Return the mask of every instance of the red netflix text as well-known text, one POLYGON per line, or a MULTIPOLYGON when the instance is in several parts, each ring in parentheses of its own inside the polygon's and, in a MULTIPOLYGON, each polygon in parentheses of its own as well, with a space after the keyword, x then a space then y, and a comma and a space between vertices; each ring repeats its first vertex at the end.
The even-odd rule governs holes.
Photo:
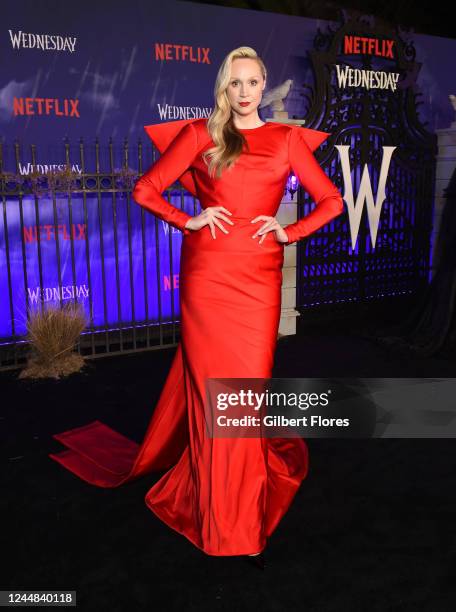
POLYGON ((18 98, 14 97, 13 102, 13 112, 14 116, 23 115, 46 115, 72 117, 80 117, 80 116, 77 108, 80 100, 67 99, 61 100, 54 98, 18 98))
MULTIPOLYGON (((55 226, 53 225, 39 225, 39 235, 40 241, 50 241, 55 239, 55 228, 57 227, 59 234, 59 238, 66 240, 86 240, 86 224, 71 224, 71 233, 69 232, 69 228, 64 224, 55 226)), ((36 226, 26 226, 23 230, 23 238, 25 243, 37 242, 38 238, 38 227, 36 226)))
POLYGON ((393 48, 394 40, 381 40, 374 38, 355 36, 349 36, 344 36, 343 50, 344 54, 373 55, 390 59, 394 59, 393 52, 393 48))
POLYGON ((180 61, 187 61, 197 63, 211 64, 209 57, 209 48, 167 43, 155 43, 155 60, 180 61))

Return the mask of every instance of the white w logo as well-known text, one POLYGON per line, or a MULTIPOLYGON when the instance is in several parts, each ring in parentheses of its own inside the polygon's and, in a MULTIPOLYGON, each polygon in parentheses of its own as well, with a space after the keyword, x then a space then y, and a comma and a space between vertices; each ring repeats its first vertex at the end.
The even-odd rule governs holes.
POLYGON ((391 159, 393 152, 397 147, 393 146, 383 146, 383 155, 378 185, 377 197, 374 205, 374 201, 367 164, 364 165, 359 191, 357 196, 356 205, 354 202, 353 187, 351 177, 348 145, 334 145, 339 151, 345 188, 345 193, 343 197, 348 209, 352 249, 355 249, 364 202, 366 201, 370 232, 372 244, 375 248, 379 219, 385 197, 385 186, 391 159))

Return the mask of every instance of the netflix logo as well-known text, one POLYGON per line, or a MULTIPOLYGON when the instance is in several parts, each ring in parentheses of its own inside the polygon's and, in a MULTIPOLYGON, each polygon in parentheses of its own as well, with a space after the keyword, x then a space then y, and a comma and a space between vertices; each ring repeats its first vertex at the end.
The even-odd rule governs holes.
POLYGON ((165 275, 162 277, 163 283, 163 290, 166 291, 170 291, 173 289, 178 289, 179 287, 179 282, 180 278, 179 274, 173 274, 171 278, 169 275, 165 275))
POLYGON ((212 64, 209 58, 209 48, 167 43, 155 43, 155 59, 162 61, 173 61, 212 64))
POLYGON ((33 243, 38 241, 38 232, 39 234, 40 242, 45 241, 53 241, 55 238, 56 226, 60 238, 64 240, 86 240, 86 224, 78 224, 71 224, 71 229, 64 224, 55 226, 54 225, 26 226, 23 230, 23 238, 25 243, 33 243))
POLYGON ((28 115, 45 115, 49 116, 80 117, 78 109, 79 100, 67 99, 60 100, 56 98, 20 98, 14 97, 13 102, 13 116, 28 115))
POLYGON ((394 40, 381 40, 373 38, 359 36, 345 35, 343 41, 343 53, 349 55, 371 55, 389 59, 394 59, 393 50, 394 40))

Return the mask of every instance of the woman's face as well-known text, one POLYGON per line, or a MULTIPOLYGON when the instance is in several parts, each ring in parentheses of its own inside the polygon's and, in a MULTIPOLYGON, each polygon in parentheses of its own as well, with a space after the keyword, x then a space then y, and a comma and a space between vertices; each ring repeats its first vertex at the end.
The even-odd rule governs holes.
POLYGON ((237 58, 232 63, 230 81, 227 90, 227 95, 233 111, 241 116, 246 117, 253 113, 257 116, 257 109, 261 101, 262 95, 266 82, 263 78, 260 67, 256 60, 249 58, 237 58))

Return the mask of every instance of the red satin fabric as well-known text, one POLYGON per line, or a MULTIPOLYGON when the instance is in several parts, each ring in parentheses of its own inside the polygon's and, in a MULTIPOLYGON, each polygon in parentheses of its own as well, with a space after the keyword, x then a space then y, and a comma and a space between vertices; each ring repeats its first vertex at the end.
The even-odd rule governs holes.
POLYGON ((69 449, 50 456, 87 482, 102 487, 115 487, 152 471, 168 470, 146 494, 145 503, 165 523, 209 555, 238 555, 260 552, 287 510, 308 470, 308 449, 302 438, 210 438, 206 431, 203 406, 206 378, 269 378, 272 372, 280 315, 284 245, 277 242, 272 231, 261 244, 251 237, 263 222, 252 224, 251 219, 261 214, 275 216, 291 167, 318 204, 311 214, 286 228, 290 243, 311 233, 342 212, 342 197, 310 152, 328 136, 321 132, 274 123, 242 131, 249 146, 232 169, 217 179, 210 178, 201 156, 203 150, 213 145, 206 128, 206 120, 198 119, 145 127, 163 155, 137 183, 132 194, 136 202, 183 231, 180 276, 181 338, 168 376, 142 443, 138 445, 98 421, 53 436, 69 449), (199 198, 203 207, 222 205, 232 212, 234 226, 224 223, 229 235, 216 228, 216 239, 212 238, 209 226, 195 232, 184 227, 190 215, 170 205, 161 195, 165 188, 179 178, 186 187, 199 198))

